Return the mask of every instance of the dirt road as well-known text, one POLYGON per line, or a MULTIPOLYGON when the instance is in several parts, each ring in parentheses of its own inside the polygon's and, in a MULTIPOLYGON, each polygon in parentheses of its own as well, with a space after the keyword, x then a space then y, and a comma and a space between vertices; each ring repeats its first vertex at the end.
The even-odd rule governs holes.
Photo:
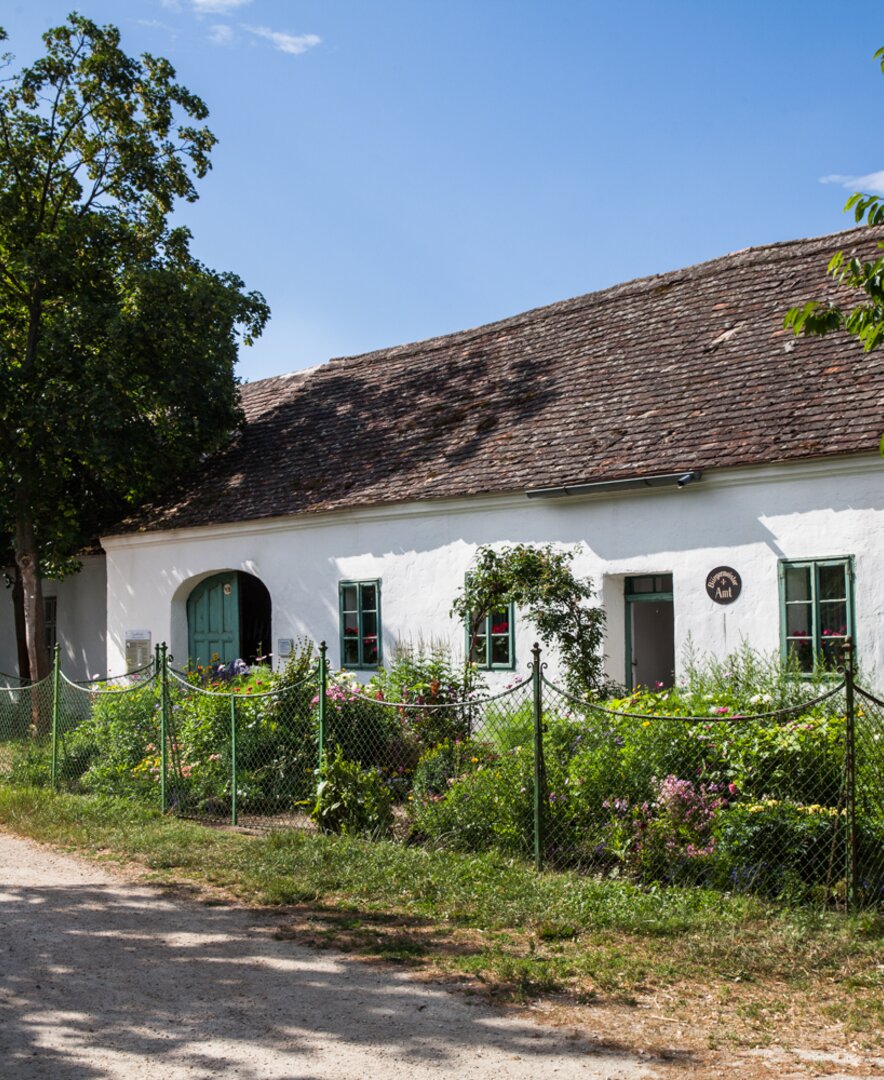
POLYGON ((196 1080, 234 1077, 246 1080, 352 1080, 392 1076, 402 1080, 450 1078, 630 1080, 658 1075, 634 1056, 538 1026, 444 990, 420 984, 406 974, 314 951, 274 937, 276 913, 165 898, 153 887, 129 884, 90 864, 0 832, 0 1071, 7 1080, 123 1080, 196 1080))

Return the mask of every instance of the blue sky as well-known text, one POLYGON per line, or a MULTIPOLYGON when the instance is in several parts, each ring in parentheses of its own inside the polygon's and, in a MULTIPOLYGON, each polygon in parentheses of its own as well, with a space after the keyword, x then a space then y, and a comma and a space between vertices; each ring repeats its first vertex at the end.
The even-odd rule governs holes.
POLYGON ((747 246, 834 231, 852 223, 840 210, 857 177, 884 188, 884 155, 879 124, 884 78, 871 55, 884 41, 884 8, 880 1, 742 0, 739 4, 696 0, 193 0, 4 0, 0 13, 10 49, 23 63, 39 53, 41 31, 62 21, 73 6, 95 21, 119 25, 127 52, 165 55, 210 108, 210 126, 220 139, 198 203, 178 215, 193 230, 195 254, 214 268, 234 270, 269 299, 273 318, 261 342, 241 353, 239 375, 250 380, 346 355, 451 332, 639 276, 684 266, 747 246))

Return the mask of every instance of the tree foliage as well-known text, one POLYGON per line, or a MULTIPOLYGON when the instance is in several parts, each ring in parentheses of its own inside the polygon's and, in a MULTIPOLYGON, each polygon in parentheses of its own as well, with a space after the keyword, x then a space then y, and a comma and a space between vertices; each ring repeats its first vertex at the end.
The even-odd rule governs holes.
MULTIPOLYGON (((796 334, 823 335, 842 329, 858 338, 867 352, 876 349, 884 340, 884 255, 866 262, 854 257, 848 258, 839 250, 828 263, 828 274, 838 284, 865 294, 865 299, 848 308, 832 302, 810 301, 789 310, 785 318, 785 326, 792 329, 796 334)), ((884 196, 857 192, 850 196, 844 208, 845 212, 852 211, 856 222, 872 226, 884 224, 884 196)), ((884 73, 884 46, 873 54, 884 73)), ((884 251, 884 244, 878 243, 878 249, 884 251)))
POLYGON ((463 588, 453 603, 451 613, 466 623, 473 643, 487 615, 512 603, 523 611, 546 646, 557 648, 563 663, 569 689, 578 694, 598 692, 604 688, 603 653, 604 610, 592 602, 596 594, 591 580, 574 576, 571 565, 577 550, 556 551, 551 545, 538 547, 520 544, 497 549, 487 546, 478 548, 463 588))
POLYGON ((168 487, 201 456, 222 446, 241 420, 234 370, 240 338, 247 343, 260 333, 269 314, 261 294, 246 291, 239 277, 205 268, 189 251, 189 233, 168 223, 176 200, 196 200, 195 181, 207 174, 214 137, 204 124, 206 105, 178 82, 169 61, 146 54, 135 60, 121 51, 119 30, 76 16, 44 34, 45 56, 0 82, 0 538, 13 550, 23 590, 31 675, 38 678, 46 669, 42 624, 41 576, 60 576, 74 568, 80 547, 126 509, 168 487))

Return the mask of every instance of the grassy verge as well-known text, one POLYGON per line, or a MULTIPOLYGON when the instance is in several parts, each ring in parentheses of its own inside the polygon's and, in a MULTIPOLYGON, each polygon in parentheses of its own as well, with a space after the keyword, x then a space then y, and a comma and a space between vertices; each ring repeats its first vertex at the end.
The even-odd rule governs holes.
POLYGON ((296 832, 259 837, 217 830, 169 818, 130 803, 0 786, 0 823, 14 832, 107 860, 136 865, 159 883, 211 887, 247 903, 282 906, 279 935, 480 981, 492 992, 520 999, 543 999, 547 1008, 566 1009, 582 1004, 619 1010, 618 1029, 643 1021, 643 1030, 674 1036, 673 1023, 684 1025, 683 1039, 699 1045, 760 1046, 771 1040, 804 1042, 825 1030, 827 1047, 877 1047, 884 1024, 884 919, 870 915, 850 919, 834 913, 782 909, 753 900, 694 889, 646 889, 562 873, 538 875, 525 866, 490 854, 473 856, 296 832))

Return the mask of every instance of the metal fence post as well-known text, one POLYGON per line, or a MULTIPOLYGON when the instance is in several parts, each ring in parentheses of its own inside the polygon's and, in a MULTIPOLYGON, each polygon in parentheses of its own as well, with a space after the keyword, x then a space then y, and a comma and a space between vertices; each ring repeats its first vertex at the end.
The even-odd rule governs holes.
POLYGON ((238 822, 237 797, 237 760, 236 721, 237 715, 235 694, 231 692, 229 696, 230 704, 230 722, 231 726, 230 735, 231 763, 231 825, 236 826, 238 822))
POLYGON ((53 790, 57 790, 58 772, 58 732, 59 710, 60 676, 60 652, 59 645, 55 644, 53 652, 52 690, 51 733, 51 785, 53 790))
POLYGON ((846 637, 844 644, 844 660, 846 711, 845 754, 845 774, 847 822, 847 905, 849 911, 854 912, 859 908, 857 855, 856 810, 856 717, 854 687, 855 683, 855 658, 852 638, 846 637))
POLYGON ((159 670, 161 695, 160 710, 160 783, 161 811, 164 815, 167 811, 167 789, 166 784, 167 762, 168 701, 167 645, 162 642, 158 647, 159 670))
POLYGON ((533 808, 534 828, 534 861, 536 871, 542 870, 544 845, 544 824, 546 801, 546 790, 543 739, 543 709, 541 652, 539 644, 535 643, 532 650, 533 715, 534 721, 534 804, 533 808))
POLYGON ((319 666, 318 671, 319 681, 318 706, 318 731, 317 735, 318 745, 318 768, 322 769, 324 762, 327 680, 327 642, 321 641, 319 648, 319 666))

